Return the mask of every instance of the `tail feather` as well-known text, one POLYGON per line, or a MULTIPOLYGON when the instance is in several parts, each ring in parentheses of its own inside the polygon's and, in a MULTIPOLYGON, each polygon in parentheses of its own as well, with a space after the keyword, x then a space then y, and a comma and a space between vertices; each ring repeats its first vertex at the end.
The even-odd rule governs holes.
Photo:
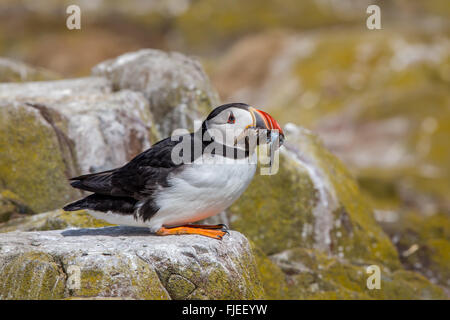
POLYGON ((136 202, 137 204, 138 200, 132 198, 126 197, 117 197, 109 196, 98 194, 93 194, 84 198, 69 204, 62 208, 66 211, 73 211, 85 209, 88 209, 105 212, 111 211, 124 214, 130 214, 134 213, 136 202))
POLYGON ((76 177, 69 179, 72 181, 71 184, 72 187, 84 190, 93 192, 107 195, 111 194, 112 188, 112 174, 114 170, 107 171, 96 173, 84 175, 76 177))

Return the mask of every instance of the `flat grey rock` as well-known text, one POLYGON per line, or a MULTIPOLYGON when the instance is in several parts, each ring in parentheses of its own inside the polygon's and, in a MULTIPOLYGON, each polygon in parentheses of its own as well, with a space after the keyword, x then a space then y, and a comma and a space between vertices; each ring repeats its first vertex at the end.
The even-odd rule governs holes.
POLYGON ((256 268, 255 261, 248 241, 240 232, 232 231, 221 241, 197 235, 159 236, 151 235, 147 228, 117 227, 107 227, 94 229, 74 229, 34 232, 8 232, 0 235, 0 299, 57 299, 77 297, 87 298, 108 297, 130 299, 249 299, 262 298, 264 294, 256 268))

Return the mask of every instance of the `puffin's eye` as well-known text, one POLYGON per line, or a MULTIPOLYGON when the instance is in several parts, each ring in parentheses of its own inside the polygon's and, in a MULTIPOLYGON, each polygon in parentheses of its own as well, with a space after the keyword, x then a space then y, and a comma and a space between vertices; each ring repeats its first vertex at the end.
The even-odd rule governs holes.
POLYGON ((235 118, 233 114, 234 113, 230 113, 229 117, 227 121, 227 123, 232 124, 236 123, 235 122, 235 118))

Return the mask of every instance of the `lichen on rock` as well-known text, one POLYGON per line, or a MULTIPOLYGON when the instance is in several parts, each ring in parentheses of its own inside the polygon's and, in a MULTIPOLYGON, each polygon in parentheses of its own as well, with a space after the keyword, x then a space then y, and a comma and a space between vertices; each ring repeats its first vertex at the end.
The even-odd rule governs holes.
POLYGON ((98 76, 103 76, 109 79, 116 90, 128 89, 142 92, 148 100, 150 109, 153 115, 159 131, 163 137, 170 136, 175 129, 194 129, 194 120, 199 120, 211 110, 218 105, 219 99, 200 63, 194 59, 177 52, 171 52, 167 53, 159 50, 143 49, 138 51, 127 53, 116 58, 101 63, 93 68, 92 73, 98 76))
POLYGON ((57 209, 52 211, 19 217, 10 220, 4 223, 0 224, 0 233, 16 231, 35 231, 58 230, 69 228, 91 228, 108 226, 112 226, 112 225, 102 220, 96 219, 84 210, 80 210, 71 212, 67 212, 61 209, 57 209))
POLYGON ((33 81, 54 80, 58 79, 60 76, 53 72, 42 68, 36 68, 28 65, 22 62, 18 61, 8 58, 0 57, 0 82, 16 82, 33 81))
POLYGON ((52 128, 40 115, 38 111, 18 102, 9 102, 2 99, 0 103, 0 154, 0 175, 3 187, 10 190, 19 196, 35 212, 45 211, 51 206, 59 206, 72 199, 77 197, 80 193, 72 189, 67 183, 66 168, 63 157, 59 150, 58 140, 52 128))
POLYGON ((367 272, 367 268, 371 263, 353 264, 346 260, 335 257, 330 257, 315 249, 294 248, 272 256, 271 259, 286 273, 289 284, 289 297, 295 299, 422 299, 445 299, 446 295, 443 289, 433 284, 421 275, 413 272, 402 270, 393 271, 379 264, 381 270, 380 288, 368 288, 367 280, 371 274, 367 272))
POLYGON ((357 184, 338 159, 326 150, 315 136, 306 130, 291 125, 286 128, 287 141, 280 153, 280 167, 278 173, 271 176, 257 175, 245 193, 231 208, 231 226, 246 233, 253 242, 268 255, 298 246, 317 249, 329 254, 357 261, 374 260, 394 268, 399 267, 399 261, 394 247, 387 236, 378 225, 373 216, 373 210, 359 191, 357 184))
POLYGON ((15 217, 26 214, 32 214, 33 212, 28 206, 24 204, 22 200, 14 193, 8 190, 0 190, 0 225, 5 222, 9 220, 11 217, 15 217))
POLYGON ((0 176, 5 188, 9 189, 18 195, 37 213, 57 208, 72 200, 80 197, 81 193, 70 186, 67 179, 76 175, 110 169, 124 164, 137 154, 148 148, 155 138, 153 120, 148 108, 147 100, 140 93, 127 90, 112 93, 110 84, 106 79, 93 77, 80 79, 17 84, 0 84, 0 96, 3 100, 0 104, 0 150, 4 156, 0 159, 0 176))
POLYGON ((148 230, 141 228, 114 227, 92 229, 67 229, 63 231, 13 232, 0 234, 0 275, 3 280, 0 284, 0 299, 36 299, 99 298, 164 299, 257 299, 264 298, 264 290, 261 284, 250 245, 244 236, 237 232, 233 231, 221 241, 196 235, 158 237, 150 234, 148 230))

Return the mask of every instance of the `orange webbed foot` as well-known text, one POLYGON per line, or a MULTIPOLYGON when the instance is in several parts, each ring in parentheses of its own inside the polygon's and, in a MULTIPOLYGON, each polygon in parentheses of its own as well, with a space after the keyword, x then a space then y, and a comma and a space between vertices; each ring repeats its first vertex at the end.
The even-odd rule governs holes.
POLYGON ((164 236, 165 235, 172 235, 191 234, 195 234, 204 236, 220 240, 222 240, 224 235, 229 233, 223 225, 185 225, 183 226, 173 227, 167 228, 162 226, 156 233, 156 235, 164 236))

